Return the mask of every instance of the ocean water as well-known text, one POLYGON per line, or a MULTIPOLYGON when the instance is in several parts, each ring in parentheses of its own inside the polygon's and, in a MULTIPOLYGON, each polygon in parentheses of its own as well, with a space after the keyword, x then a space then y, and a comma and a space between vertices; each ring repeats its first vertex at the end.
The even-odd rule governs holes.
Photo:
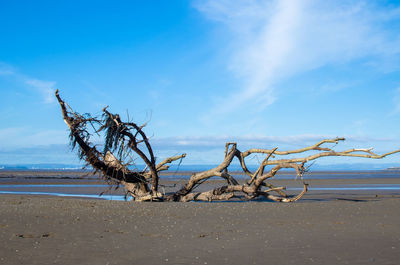
MULTIPOLYGON (((31 195, 71 197, 75 197, 92 199, 115 200, 126 200, 121 188, 116 191, 117 186, 110 186, 105 183, 99 182, 98 178, 92 175, 84 176, 82 172, 71 172, 49 171, 43 172, 25 171, 27 172, 19 171, 13 172, 1 172, 0 177, 0 194, 31 195)), ((323 180, 342 179, 350 180, 361 179, 374 179, 374 182, 379 184, 362 184, 330 185, 310 186, 309 191, 343 192, 358 191, 374 193, 375 192, 388 192, 400 194, 400 184, 392 184, 385 183, 385 179, 399 179, 400 183, 400 171, 392 170, 382 170, 378 171, 346 171, 340 172, 336 171, 312 172, 305 174, 304 179, 309 180, 319 179, 323 180)), ((162 175, 161 178, 169 181, 188 179, 191 174, 180 172, 178 174, 162 175)), ((284 172, 277 175, 274 179, 293 179, 294 175, 290 172, 284 172)), ((288 187, 287 190, 296 192, 303 189, 300 187, 288 187)), ((234 178, 241 179, 246 176, 237 174, 234 178)), ((390 183, 397 182, 392 180, 390 183)), ((345 183, 352 183, 348 181, 345 183)))
POLYGON ((106 194, 102 195, 96 194, 88 194, 70 193, 48 192, 23 191, 6 191, 0 190, 0 194, 4 194, 23 195, 38 195, 47 196, 68 197, 82 198, 97 199, 109 200, 120 201, 129 201, 133 198, 129 197, 125 198, 125 196, 121 195, 110 195, 106 194))
MULTIPOLYGON (((59 185, 55 184, 48 185, 44 184, 36 185, 35 184, 29 185, 20 185, 0 185, 0 194, 29 195, 43 195, 47 196, 70 197, 97 199, 121 201, 128 200, 131 200, 123 195, 115 194, 104 194, 100 195, 95 193, 80 193, 76 191, 82 188, 87 188, 100 187, 107 188, 107 185, 76 185, 70 184, 66 185, 60 184, 59 185), (69 188, 68 192, 61 192, 51 191, 54 189, 59 189, 62 188, 69 188), (46 191, 36 191, 38 189, 44 190, 46 191)), ((324 186, 315 186, 309 187, 309 191, 369 191, 373 192, 380 191, 400 191, 400 184, 350 184, 346 185, 332 185, 328 187, 324 186)), ((300 191, 303 189, 299 187, 288 187, 286 191, 300 191)))

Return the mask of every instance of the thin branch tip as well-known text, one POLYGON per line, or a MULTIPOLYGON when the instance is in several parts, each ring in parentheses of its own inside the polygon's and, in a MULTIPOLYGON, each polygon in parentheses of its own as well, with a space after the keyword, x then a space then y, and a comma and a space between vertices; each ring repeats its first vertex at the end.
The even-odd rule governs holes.
POLYGON ((313 145, 298 149, 283 151, 278 151, 278 147, 271 149, 252 148, 243 152, 239 150, 236 142, 226 142, 224 157, 220 164, 213 168, 200 172, 193 173, 185 184, 177 190, 169 192, 158 192, 159 187, 163 189, 167 186, 159 184, 161 172, 169 169, 171 163, 178 161, 179 165, 188 154, 184 153, 169 157, 157 164, 155 154, 150 143, 150 139, 144 131, 145 123, 140 126, 129 120, 125 123, 118 114, 111 113, 106 109, 110 106, 104 107, 101 118, 93 117, 88 114, 80 114, 74 111, 61 99, 58 88, 55 92, 65 122, 69 127, 72 147, 77 147, 79 157, 92 166, 95 172, 100 172, 103 179, 107 181, 122 185, 126 190, 128 195, 132 196, 136 201, 205 201, 228 200, 233 198, 254 199, 261 196, 273 201, 286 202, 294 202, 300 199, 308 190, 309 184, 305 182, 303 178, 310 166, 309 162, 313 162, 322 157, 358 157, 374 159, 379 159, 400 152, 400 149, 380 155, 372 152, 373 148, 363 149, 350 149, 342 151, 335 151, 333 147, 320 147, 326 144, 334 144, 345 140, 345 138, 324 139, 313 145), (281 169, 291 169, 296 178, 300 178, 303 182, 303 190, 296 196, 282 192, 287 187, 276 187, 267 182, 276 176, 281 169), (239 181, 235 179, 235 175, 229 172, 229 167, 236 158, 239 163, 242 171, 247 177, 247 181, 239 181), (216 177, 223 181, 223 186, 215 187, 207 191, 197 192, 197 187, 216 177), (255 171, 249 170, 246 164, 246 158, 251 155, 262 155, 263 159, 255 171), (102 152, 97 150, 98 146, 90 142, 90 137, 95 133, 100 133, 104 138, 104 148, 102 152), (142 170, 132 170, 136 160, 141 160, 146 167, 142 170))

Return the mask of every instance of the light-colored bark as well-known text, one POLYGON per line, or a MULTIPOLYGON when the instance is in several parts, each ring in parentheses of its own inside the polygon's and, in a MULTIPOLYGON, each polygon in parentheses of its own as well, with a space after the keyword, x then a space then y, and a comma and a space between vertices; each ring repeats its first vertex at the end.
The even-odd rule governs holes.
POLYGON ((380 155, 375 153, 370 149, 350 149, 338 152, 326 146, 328 144, 337 144, 345 138, 326 139, 308 147, 292 150, 282 151, 277 148, 269 149, 254 148, 241 152, 237 147, 237 143, 229 142, 225 144, 225 156, 223 161, 216 167, 205 171, 192 174, 187 183, 175 192, 168 194, 163 194, 158 191, 159 186, 160 172, 167 170, 172 162, 185 158, 186 154, 179 155, 167 158, 157 164, 150 142, 143 130, 146 124, 139 126, 132 122, 123 122, 118 114, 113 114, 103 108, 103 119, 94 118, 76 113, 62 100, 57 89, 56 94, 64 120, 70 130, 70 137, 73 144, 78 146, 80 156, 106 179, 115 181, 125 187, 127 194, 131 196, 137 201, 215 201, 228 200, 233 198, 246 199, 252 199, 263 197, 269 200, 281 202, 293 202, 299 200, 308 191, 308 185, 303 181, 303 189, 297 196, 288 196, 284 191, 286 187, 276 187, 266 181, 274 177, 281 169, 292 169, 296 172, 295 179, 301 179, 306 171, 305 164, 322 157, 356 157, 374 159, 379 159, 400 152, 399 149, 380 155), (89 124, 96 130, 92 133, 106 132, 105 144, 106 148, 103 153, 97 150, 95 145, 90 143, 89 124), (242 185, 229 173, 228 168, 236 158, 239 163, 243 172, 248 178, 242 185), (199 192, 195 190, 213 177, 224 179, 228 184, 207 191, 199 192), (252 173, 246 165, 246 159, 251 155, 261 155, 265 156, 257 169, 252 173), (130 171, 131 162, 124 159, 135 155, 147 165, 143 171, 130 171), (295 158, 283 158, 289 155, 300 155, 295 158), (119 152, 119 157, 115 156, 113 152, 119 152), (266 170, 267 165, 272 168, 266 170))

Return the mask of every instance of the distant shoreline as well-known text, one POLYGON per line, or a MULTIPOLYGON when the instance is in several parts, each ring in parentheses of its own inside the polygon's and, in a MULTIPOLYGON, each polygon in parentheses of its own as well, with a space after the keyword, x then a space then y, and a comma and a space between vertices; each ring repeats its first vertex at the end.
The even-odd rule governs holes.
MULTIPOLYGON (((43 171, 0 171, 0 192, 7 193, 28 194, 60 196, 74 194, 82 197, 96 195, 105 192, 106 195, 115 195, 120 196, 124 195, 124 190, 122 187, 116 190, 116 185, 110 186, 98 176, 89 172, 43 171)), ((330 198, 334 198, 339 194, 345 194, 357 197, 360 195, 386 195, 390 194, 399 195, 400 177, 400 171, 377 171, 317 172, 311 172, 305 175, 303 180, 310 185, 310 190, 304 197, 304 199, 311 198, 318 195, 325 194, 325 199, 330 198)), ((164 173, 160 175, 160 182, 165 192, 174 192, 187 182, 192 172, 164 173)), ((288 188, 288 192, 294 194, 298 194, 298 189, 302 187, 302 180, 295 180, 294 173, 283 172, 268 181, 268 182, 277 186, 283 186, 288 188)), ((225 185, 226 181, 215 176, 203 185, 199 187, 200 190, 205 191, 215 187, 225 185)), ((245 181, 248 177, 242 174, 233 176, 240 182, 245 181)))
MULTIPOLYGON (((65 179, 95 179, 99 178, 99 175, 93 175, 91 170, 42 170, 44 169, 30 170, 26 169, 22 170, 5 170, 0 170, 0 179, 11 178, 36 179, 50 179, 54 178, 65 179)), ((330 170, 318 170, 310 171, 305 173, 305 178, 323 178, 321 179, 330 178, 374 178, 378 177, 385 178, 400 178, 400 170, 395 169, 375 170, 342 170, 338 171, 330 170)), ((178 177, 188 178, 193 174, 200 171, 172 171, 164 171, 160 172, 160 177, 178 177)), ((283 170, 277 173, 276 178, 289 178, 294 175, 293 171, 287 170, 283 170)), ((248 178, 242 171, 230 171, 230 174, 240 178, 248 178)))
MULTIPOLYGON (((327 165, 315 163, 310 167, 310 171, 343 171, 347 172, 348 171, 393 170, 400 170, 400 165, 396 163, 365 163, 329 164, 327 165)), ((0 172, 3 171, 67 171, 65 172, 73 171, 91 171, 91 168, 83 169, 84 165, 70 164, 4 164, 0 164, 0 172)), ((207 170, 216 167, 218 164, 192 164, 188 165, 184 164, 172 164, 170 167, 169 172, 195 172, 207 170)), ((241 171, 240 165, 234 162, 230 167, 231 171, 241 171)), ((251 170, 256 170, 259 165, 251 164, 247 164, 248 168, 251 170)), ((135 165, 139 169, 144 169, 145 165, 135 165)))

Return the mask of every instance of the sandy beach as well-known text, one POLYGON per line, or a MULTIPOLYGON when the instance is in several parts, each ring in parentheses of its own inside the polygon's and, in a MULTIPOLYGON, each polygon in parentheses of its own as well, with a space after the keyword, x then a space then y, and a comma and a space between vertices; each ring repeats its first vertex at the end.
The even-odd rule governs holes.
MULTIPOLYGON (((288 204, 260 201, 256 202, 188 203, 145 203, 24 195, 0 195, 0 264, 7 264, 400 264, 400 191, 384 191, 377 192, 365 191, 310 191, 300 202, 288 204)), ((333 185, 341 180, 319 180, 318 185, 333 185)), ((373 180, 352 180, 352 182, 377 183, 373 180)), ((395 183, 400 183, 398 179, 386 180, 395 183)))

